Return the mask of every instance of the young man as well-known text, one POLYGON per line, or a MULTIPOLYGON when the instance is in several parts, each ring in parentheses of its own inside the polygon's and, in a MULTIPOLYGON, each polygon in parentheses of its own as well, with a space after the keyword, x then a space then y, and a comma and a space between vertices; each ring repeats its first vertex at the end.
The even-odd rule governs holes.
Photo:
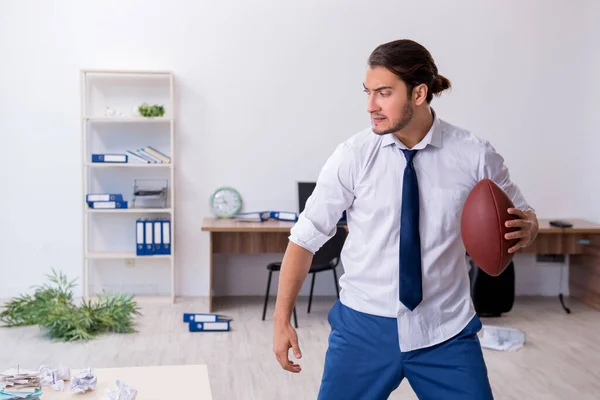
POLYGON ((465 252, 460 233, 460 215, 465 199, 477 182, 484 178, 494 180, 509 196, 516 207, 507 211, 520 217, 506 224, 521 228, 506 237, 520 239, 510 253, 530 244, 536 238, 538 227, 536 215, 510 177, 503 159, 488 142, 439 118, 430 106, 431 98, 450 87, 450 82, 440 74, 428 50, 411 40, 399 40, 378 46, 370 56, 364 84, 372 126, 339 145, 323 167, 315 189, 293 229, 283 261, 274 320, 274 351, 281 367, 291 372, 300 372, 300 366, 287 357, 290 347, 297 359, 301 357, 297 334, 290 323, 290 315, 300 289, 307 275, 313 255, 334 233, 343 211, 347 210, 348 235, 341 255, 345 273, 340 280, 340 299, 329 312, 330 335, 319 399, 386 399, 405 377, 420 399, 493 399, 477 333, 482 327, 472 305, 465 252))

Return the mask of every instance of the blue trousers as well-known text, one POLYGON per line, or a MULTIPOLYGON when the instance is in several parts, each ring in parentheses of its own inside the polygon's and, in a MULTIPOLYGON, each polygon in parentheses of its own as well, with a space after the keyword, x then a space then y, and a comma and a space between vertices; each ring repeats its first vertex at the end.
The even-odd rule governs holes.
POLYGON ((328 319, 331 327, 328 349, 325 358, 325 365, 318 400, 357 399, 372 400, 387 399, 406 377, 419 399, 446 400, 485 400, 493 398, 485 364, 477 333, 481 328, 481 322, 477 316, 457 335, 442 343, 430 347, 407 352, 400 352, 397 323, 396 319, 370 315, 353 310, 337 301, 329 313, 328 319))

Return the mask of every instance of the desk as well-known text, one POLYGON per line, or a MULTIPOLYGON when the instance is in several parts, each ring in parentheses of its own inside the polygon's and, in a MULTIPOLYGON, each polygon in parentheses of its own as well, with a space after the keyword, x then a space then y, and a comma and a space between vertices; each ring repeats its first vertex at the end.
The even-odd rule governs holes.
MULTIPOLYGON (((44 391, 40 400, 92 399, 102 400, 106 399, 106 389, 116 390, 116 380, 119 380, 138 391, 136 400, 155 400, 192 398, 200 400, 212 400, 211 392, 206 365, 179 365, 177 366, 161 366, 118 368, 102 368, 94 369, 97 381, 95 390, 86 392, 85 394, 73 393, 69 391, 70 381, 65 382, 65 388, 63 392, 58 392, 49 387, 44 387, 44 391)), ((78 370, 72 370, 71 375, 77 374, 78 370)))
MULTIPOLYGON (((569 284, 570 295, 591 306, 600 309, 600 225, 582 219, 568 219, 574 226, 570 228, 558 228, 550 226, 549 219, 539 219, 540 230, 536 239, 529 247, 519 250, 524 254, 568 255, 570 263, 569 284)), ((209 312, 212 312, 212 294, 213 254, 243 254, 284 253, 287 247, 290 230, 295 223, 270 220, 262 222, 243 222, 227 219, 204 218, 201 230, 210 233, 210 273, 209 312)))

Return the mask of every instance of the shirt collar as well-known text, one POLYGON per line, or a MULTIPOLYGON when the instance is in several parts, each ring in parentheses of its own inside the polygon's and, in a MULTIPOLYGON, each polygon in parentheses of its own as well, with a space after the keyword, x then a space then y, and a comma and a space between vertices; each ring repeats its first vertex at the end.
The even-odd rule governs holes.
MULTIPOLYGON (((425 148, 429 144, 435 147, 442 148, 442 127, 440 121, 432 107, 431 111, 433 116, 433 123, 428 132, 425 136, 418 144, 413 147, 414 150, 419 150, 425 148)), ((399 148, 406 149, 406 145, 399 140, 395 135, 390 133, 390 134, 383 135, 381 142, 381 147, 385 147, 392 144, 396 144, 399 148)))

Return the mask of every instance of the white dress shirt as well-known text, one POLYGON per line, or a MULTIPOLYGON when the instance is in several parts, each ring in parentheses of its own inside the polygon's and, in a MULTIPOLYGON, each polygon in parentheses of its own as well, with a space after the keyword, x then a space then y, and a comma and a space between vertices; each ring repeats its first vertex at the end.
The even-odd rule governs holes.
POLYGON ((438 344, 459 333, 476 314, 471 299, 465 248, 461 240, 460 215, 465 199, 477 182, 484 178, 490 178, 506 191, 516 207, 524 211, 530 209, 519 189, 511 180, 503 159, 488 142, 442 120, 433 111, 434 121, 424 139, 412 148, 419 150, 413 160, 418 180, 420 203, 420 229, 423 295, 421 303, 411 312, 399 301, 399 241, 403 177, 406 161, 402 151, 407 147, 392 134, 376 135, 370 127, 356 134, 338 146, 323 167, 314 190, 289 237, 292 242, 314 253, 335 234, 337 223, 346 209, 349 234, 342 249, 341 261, 345 272, 340 279, 340 301, 346 306, 358 311, 379 316, 397 318, 400 347, 401 351, 409 351, 438 344))

